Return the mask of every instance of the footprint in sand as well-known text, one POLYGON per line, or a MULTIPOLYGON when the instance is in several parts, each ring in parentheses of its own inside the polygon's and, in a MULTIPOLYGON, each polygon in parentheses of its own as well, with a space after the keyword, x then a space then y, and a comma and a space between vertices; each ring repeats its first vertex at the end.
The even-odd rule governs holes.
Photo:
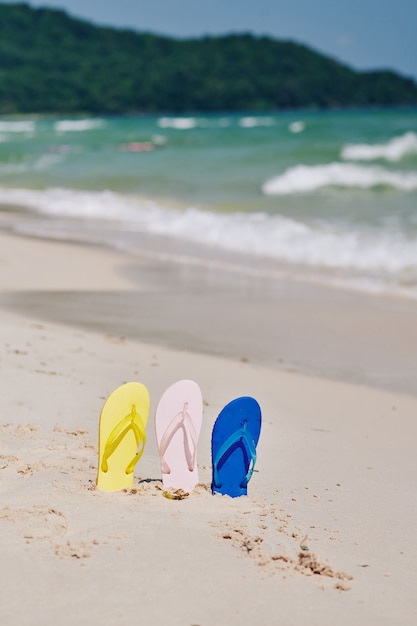
POLYGON ((90 558, 92 553, 92 549, 99 544, 98 540, 94 540, 90 542, 81 542, 77 544, 72 544, 68 541, 64 543, 60 544, 55 544, 54 549, 55 555, 61 558, 69 558, 77 560, 88 558, 90 558))
POLYGON ((216 529, 221 526, 220 537, 231 545, 243 557, 248 557, 265 573, 281 572, 284 576, 291 573, 296 573, 316 578, 323 577, 336 580, 335 588, 340 591, 346 591, 351 588, 345 582, 354 579, 351 575, 341 571, 337 571, 327 563, 320 559, 311 551, 306 543, 307 536, 300 542, 297 533, 292 533, 288 527, 288 516, 283 516, 273 507, 269 507, 260 504, 252 511, 235 511, 234 515, 227 520, 213 524, 216 529))
POLYGON ((39 427, 31 424, 19 424, 15 429, 13 435, 19 438, 26 438, 33 439, 34 437, 34 433, 36 433, 39 429, 39 427))
POLYGON ((13 509, 9 507, 3 507, 0 511, 0 520, 8 521, 18 526, 21 534, 26 540, 34 540, 49 539, 53 537, 64 536, 67 531, 67 521, 63 513, 55 509, 39 505, 26 509, 13 509))
POLYGON ((10 466, 14 465, 19 462, 19 460, 16 456, 12 455, 5 455, 1 454, 0 457, 0 470, 3 469, 9 468, 10 466))

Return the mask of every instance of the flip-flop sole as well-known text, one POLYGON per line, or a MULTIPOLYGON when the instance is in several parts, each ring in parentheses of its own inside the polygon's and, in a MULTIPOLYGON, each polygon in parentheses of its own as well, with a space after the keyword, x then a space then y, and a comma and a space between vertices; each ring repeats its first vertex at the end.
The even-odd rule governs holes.
MULTIPOLYGON (((200 433, 202 421, 203 409, 202 395, 199 385, 191 380, 180 380, 166 389, 158 404, 155 415, 155 425, 158 447, 161 454, 161 445, 164 435, 175 417, 184 410, 186 404, 186 410, 192 421, 197 439, 200 433)), ((198 481, 197 454, 195 458, 194 469, 190 471, 186 457, 184 433, 183 428, 178 428, 169 440, 163 455, 166 465, 170 468, 170 473, 164 472, 161 462, 162 479, 164 487, 179 489, 189 492, 194 488, 198 481)))
POLYGON ((218 416, 212 431, 212 461, 213 469, 217 463, 218 484, 216 486, 213 473, 212 492, 234 497, 247 495, 247 484, 243 484, 249 470, 251 462, 250 456, 243 445, 232 445, 229 452, 218 459, 218 455, 225 443, 236 433, 245 429, 252 441, 255 449, 259 439, 261 428, 261 410, 257 401, 251 397, 241 397, 232 401, 224 407, 218 416))
POLYGON ((107 471, 103 471, 103 459, 110 434, 117 425, 128 415, 132 412, 132 407, 135 407, 135 411, 140 415, 145 429, 148 420, 150 401, 148 389, 142 383, 134 382, 129 382, 115 389, 106 400, 101 411, 99 429, 99 452, 97 482, 97 487, 104 491, 115 491, 133 487, 134 472, 126 473, 126 469, 135 456, 138 447, 133 430, 128 431, 107 460, 107 471))

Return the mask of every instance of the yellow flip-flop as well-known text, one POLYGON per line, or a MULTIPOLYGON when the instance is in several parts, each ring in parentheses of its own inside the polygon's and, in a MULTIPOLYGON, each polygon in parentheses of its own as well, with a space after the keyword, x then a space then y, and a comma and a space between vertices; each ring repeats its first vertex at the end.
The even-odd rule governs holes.
POLYGON ((97 484, 98 489, 105 491, 115 491, 133 487, 134 467, 142 456, 146 443, 146 427, 148 419, 150 403, 149 391, 142 383, 130 382, 119 387, 110 394, 106 400, 101 411, 99 429, 99 450, 97 484))

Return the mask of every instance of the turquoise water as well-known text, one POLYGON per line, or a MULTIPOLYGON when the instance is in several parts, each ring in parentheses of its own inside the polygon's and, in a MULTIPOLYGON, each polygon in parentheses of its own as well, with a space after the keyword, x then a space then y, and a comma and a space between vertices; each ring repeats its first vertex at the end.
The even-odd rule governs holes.
POLYGON ((86 238, 86 230, 79 225, 85 221, 98 238, 106 230, 106 241, 134 250, 133 237, 161 237, 198 257, 200 246, 205 260, 227 254, 241 271, 284 271, 290 275, 373 292, 388 292, 417 298, 417 110, 377 110, 373 111, 289 112, 255 116, 250 114, 181 116, 69 118, 0 118, 0 202, 24 206, 43 219, 26 220, 25 229, 65 237, 65 229, 86 238))

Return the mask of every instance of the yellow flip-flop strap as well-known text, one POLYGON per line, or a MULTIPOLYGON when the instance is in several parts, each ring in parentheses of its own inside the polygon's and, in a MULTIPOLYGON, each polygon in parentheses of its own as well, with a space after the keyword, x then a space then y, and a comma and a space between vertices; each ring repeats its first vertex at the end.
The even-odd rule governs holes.
POLYGON ((102 471, 106 473, 108 470, 108 459, 115 451, 128 432, 132 430, 136 440, 137 447, 142 443, 141 450, 138 449, 134 457, 127 466, 125 471, 127 475, 133 472, 135 466, 143 454, 146 442, 146 432, 142 417, 137 413, 135 405, 132 405, 132 409, 130 413, 117 424, 108 436, 105 446, 101 466, 102 471))

